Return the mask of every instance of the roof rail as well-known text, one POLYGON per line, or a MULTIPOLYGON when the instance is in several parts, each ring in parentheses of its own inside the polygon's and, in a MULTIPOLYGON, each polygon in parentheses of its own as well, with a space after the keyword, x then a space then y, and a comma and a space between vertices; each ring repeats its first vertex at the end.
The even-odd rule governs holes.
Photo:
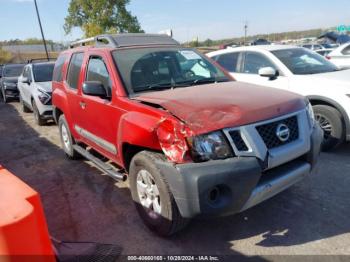
POLYGON ((80 40, 73 42, 70 44, 70 48, 73 48, 79 46, 85 46, 89 43, 90 43, 94 42, 95 46, 99 46, 101 45, 113 47, 117 47, 117 45, 113 39, 111 35, 102 35, 94 37, 93 37, 80 40))
POLYGON ((108 35, 110 34, 101 35, 94 37, 84 39, 73 42, 70 44, 70 48, 74 48, 80 46, 85 46, 89 45, 96 46, 102 46, 107 47, 118 48, 134 46, 166 45, 168 46, 181 45, 176 41, 171 36, 163 34, 154 34, 132 33, 122 33, 124 34, 108 35))
POLYGON ((38 58, 34 59, 31 59, 27 60, 28 65, 29 63, 38 62, 45 62, 54 61, 57 59, 55 58, 38 58))

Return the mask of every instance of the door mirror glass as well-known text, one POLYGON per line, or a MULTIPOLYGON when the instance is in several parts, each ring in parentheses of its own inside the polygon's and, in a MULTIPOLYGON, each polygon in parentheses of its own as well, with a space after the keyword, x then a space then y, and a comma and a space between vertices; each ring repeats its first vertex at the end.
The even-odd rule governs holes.
POLYGON ((22 79, 22 83, 30 85, 31 83, 31 82, 27 77, 23 77, 22 79))
POLYGON ((262 77, 274 78, 275 77, 278 75, 277 71, 275 69, 271 67, 266 67, 259 69, 259 75, 262 77))
POLYGON ((85 81, 83 85, 83 94, 91 96, 94 96, 104 98, 102 99, 107 98, 107 93, 105 88, 101 82, 99 81, 85 81))

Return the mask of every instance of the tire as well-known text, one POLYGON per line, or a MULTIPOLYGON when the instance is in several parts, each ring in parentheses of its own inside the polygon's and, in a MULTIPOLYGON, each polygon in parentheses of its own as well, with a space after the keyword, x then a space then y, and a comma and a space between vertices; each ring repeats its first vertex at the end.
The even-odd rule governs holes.
POLYGON ((72 136, 68 125, 64 115, 61 115, 59 119, 59 124, 58 122, 60 136, 62 147, 64 151, 66 156, 70 159, 73 160, 81 159, 81 155, 73 149, 73 145, 75 144, 74 138, 72 136))
POLYGON ((1 91, 2 99, 5 104, 8 103, 8 100, 5 93, 3 89, 1 91))
POLYGON ((34 114, 35 122, 40 126, 42 126, 46 124, 48 122, 42 118, 35 102, 36 101, 32 101, 33 112, 34 114))
POLYGON ((25 104, 21 95, 20 93, 19 97, 21 106, 22 112, 26 113, 30 113, 31 111, 25 104))
POLYGON ((129 179, 131 194, 137 210, 140 216, 148 228, 160 236, 165 237, 171 236, 182 229, 188 224, 189 220, 182 217, 167 182, 155 164, 155 161, 164 160, 164 158, 162 154, 155 153, 146 151, 142 151, 133 157, 130 166, 129 179), (147 184, 144 177, 147 173, 151 175, 151 180, 152 190, 155 196, 151 206, 148 208, 144 205, 147 198, 141 196, 143 191, 149 193, 149 191, 143 190, 139 190, 139 188, 144 188, 145 184, 147 184), (142 187, 138 186, 141 182, 142 187))
POLYGON ((329 151, 335 148, 344 142, 344 127, 341 114, 338 110, 330 106, 324 105, 315 105, 313 107, 315 115, 315 119, 317 120, 324 132, 324 139, 322 145, 322 151, 329 151))

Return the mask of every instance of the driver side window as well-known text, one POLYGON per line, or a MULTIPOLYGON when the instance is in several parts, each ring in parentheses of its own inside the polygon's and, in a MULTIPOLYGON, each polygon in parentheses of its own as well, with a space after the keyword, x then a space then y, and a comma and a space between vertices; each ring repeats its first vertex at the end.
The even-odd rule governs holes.
POLYGON ((249 52, 245 54, 244 64, 242 73, 249 74, 259 74, 259 70, 262 68, 267 67, 271 67, 277 70, 276 66, 265 56, 261 54, 257 53, 249 52))
POLYGON ((86 81, 97 81, 101 82, 106 90, 108 95, 110 96, 111 94, 111 82, 110 78, 109 73, 105 64, 101 57, 91 57, 89 60, 88 68, 86 77, 86 81))

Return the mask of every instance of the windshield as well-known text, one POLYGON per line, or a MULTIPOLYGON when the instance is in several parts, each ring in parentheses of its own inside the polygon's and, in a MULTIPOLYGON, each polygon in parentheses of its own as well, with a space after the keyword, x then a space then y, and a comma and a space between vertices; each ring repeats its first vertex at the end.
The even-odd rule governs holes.
POLYGON ((294 48, 296 49, 291 49, 272 51, 273 54, 284 63, 293 74, 299 75, 303 75, 323 73, 336 71, 340 70, 337 67, 320 55, 314 52, 301 48, 294 48))
POLYGON ((196 85, 219 82, 232 80, 226 76, 224 72, 211 63, 203 56, 191 49, 170 47, 166 48, 144 48, 117 50, 113 52, 113 56, 126 87, 132 93, 168 89, 196 85))
POLYGON ((23 70, 24 66, 25 65, 5 65, 3 69, 3 77, 16 77, 20 76, 23 70))
POLYGON ((54 64, 41 64, 37 65, 33 65, 33 73, 35 81, 36 82, 48 82, 52 81, 53 72, 54 68, 54 64))

